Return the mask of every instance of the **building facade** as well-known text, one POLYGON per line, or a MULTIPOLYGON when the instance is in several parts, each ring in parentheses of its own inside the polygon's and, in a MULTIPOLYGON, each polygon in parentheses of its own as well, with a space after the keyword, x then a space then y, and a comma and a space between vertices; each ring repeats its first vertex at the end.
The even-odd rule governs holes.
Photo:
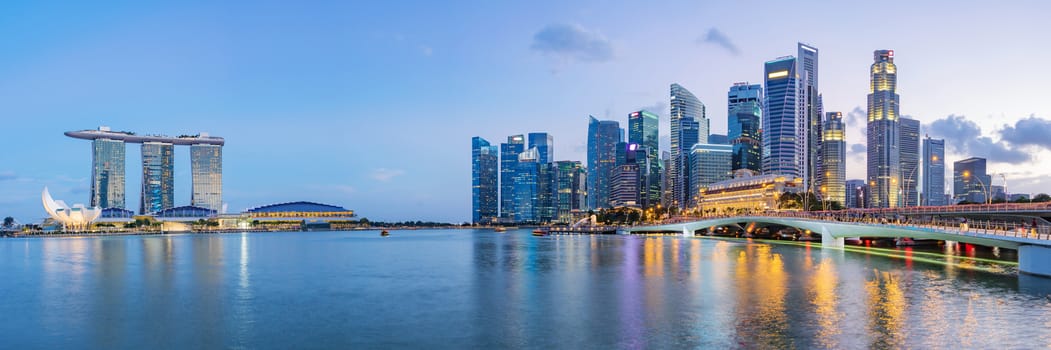
POLYGON ((472 224, 484 224, 493 223, 499 216, 498 186, 499 160, 498 147, 492 145, 486 140, 480 137, 473 137, 472 142, 472 224))
POLYGON ((155 213, 174 207, 174 145, 170 143, 156 142, 144 142, 141 147, 142 168, 141 196, 139 214, 145 214, 155 213))
POLYGON ((612 172, 610 182, 611 186, 610 191, 610 203, 611 207, 638 207, 640 200, 640 166, 637 164, 625 164, 621 165, 617 165, 612 172))
POLYGON ((222 201, 222 146, 211 144, 195 144, 190 146, 191 156, 191 174, 193 179, 192 184, 191 205, 217 211, 223 214, 222 201))
POLYGON ((507 142, 501 144, 500 155, 500 217, 506 221, 514 222, 516 210, 514 196, 515 186, 514 178, 520 153, 525 151, 525 135, 513 135, 507 137, 507 142))
POLYGON ((554 184, 556 208, 556 217, 555 221, 562 223, 571 223, 574 216, 574 211, 584 211, 587 205, 586 200, 587 196, 586 183, 586 173, 580 162, 576 161, 557 161, 552 164, 554 184))
POLYGON ((919 180, 922 176, 920 165, 920 123, 918 120, 902 117, 900 120, 900 152, 901 172, 902 206, 915 206, 919 205, 919 197, 918 188, 919 180))
POLYGON ((554 157, 553 150, 554 152, 553 136, 545 132, 528 133, 528 148, 537 148, 538 152, 538 163, 543 164, 547 164, 553 162, 554 157))
POLYGON ((628 118, 629 124, 629 135, 628 139, 630 143, 638 144, 640 154, 637 162, 640 168, 640 192, 639 205, 643 208, 654 206, 660 202, 661 192, 661 178, 662 168, 659 159, 659 138, 658 127, 659 119, 656 114, 643 110, 630 113, 628 118))
POLYGON ((610 180, 611 172, 616 165, 616 146, 621 140, 622 131, 617 121, 600 121, 589 115, 587 150, 587 185, 588 203, 587 208, 592 209, 606 208, 610 207, 609 200, 610 180))
POLYGON ((734 83, 728 93, 728 141, 733 147, 733 155, 732 166, 733 170, 744 169, 750 170, 757 174, 762 171, 762 159, 760 130, 762 126, 762 105, 763 91, 760 84, 734 83))
POLYGON ((845 129, 841 112, 826 112, 822 130, 821 154, 823 172, 818 176, 819 180, 818 190, 824 201, 834 201, 845 207, 847 190, 846 183, 846 152, 845 129))
POLYGON ((780 210, 779 205, 780 196, 785 192, 798 193, 802 191, 802 178, 792 178, 775 174, 760 175, 731 179, 711 184, 706 189, 702 191, 699 206, 702 211, 717 214, 758 213, 771 210, 780 210))
POLYGON ((953 163, 954 187, 953 196, 956 203, 964 201, 975 203, 984 203, 990 198, 988 194, 990 190, 992 178, 986 172, 986 158, 973 157, 959 161, 953 163))
POLYGON ((691 172, 689 191, 690 197, 688 204, 692 207, 696 206, 699 202, 701 192, 711 184, 732 178, 732 169, 731 169, 733 149, 731 145, 702 143, 694 145, 691 151, 689 161, 691 172))
POLYGON ((795 57, 789 56, 766 62, 764 66, 765 79, 763 116, 762 121, 762 174, 778 174, 793 178, 801 176, 802 152, 799 136, 799 104, 798 91, 799 79, 795 57))
POLYGON ((866 180, 860 179, 846 180, 845 191, 845 202, 844 207, 853 209, 858 208, 867 208, 868 188, 866 180))
POLYGON ((540 176, 540 166, 538 162, 539 154, 537 148, 531 148, 518 155, 518 160, 515 164, 514 176, 511 181, 513 190, 512 196, 513 206, 515 210, 512 216, 514 222, 525 223, 538 221, 538 200, 540 176))
POLYGON ((701 140, 701 137, 707 137, 709 130, 709 122, 706 116, 706 107, 698 98, 689 91, 678 84, 671 84, 670 91, 670 118, 671 133, 670 168, 667 173, 670 178, 672 197, 670 205, 679 208, 683 207, 687 201, 689 170, 687 162, 690 149, 701 140))
POLYGON ((950 204, 945 201, 945 169, 944 140, 940 139, 931 139, 929 136, 923 139, 923 145, 922 149, 923 155, 922 186, 922 196, 923 201, 922 205, 929 206, 941 206, 950 204))
POLYGON ((126 208, 125 195, 125 159, 126 150, 124 141, 119 139, 99 138, 93 140, 92 182, 90 206, 104 209, 109 208, 118 208, 122 209, 126 208))
POLYGON ((875 50, 874 61, 870 68, 870 90, 867 101, 867 177, 870 192, 868 200, 870 208, 889 208, 898 206, 901 177, 899 103, 899 97, 896 91, 896 66, 893 61, 894 57, 894 50, 875 50))
POLYGON ((818 82, 819 78, 819 53, 817 48, 803 43, 797 43, 797 71, 799 75, 798 87, 799 107, 797 114, 798 138, 802 152, 800 167, 806 190, 820 194, 817 187, 820 176, 823 172, 821 144, 823 136, 822 127, 822 108, 818 82))

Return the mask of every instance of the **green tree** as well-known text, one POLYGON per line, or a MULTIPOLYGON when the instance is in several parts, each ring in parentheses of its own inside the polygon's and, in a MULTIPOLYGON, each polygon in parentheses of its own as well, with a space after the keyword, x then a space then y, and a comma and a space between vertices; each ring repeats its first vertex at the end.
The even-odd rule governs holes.
POLYGON ((1041 193, 1032 198, 1032 202, 1051 202, 1051 196, 1045 193, 1041 193))
POLYGON ((12 217, 8 216, 3 219, 3 227, 12 227, 14 223, 15 219, 12 217))

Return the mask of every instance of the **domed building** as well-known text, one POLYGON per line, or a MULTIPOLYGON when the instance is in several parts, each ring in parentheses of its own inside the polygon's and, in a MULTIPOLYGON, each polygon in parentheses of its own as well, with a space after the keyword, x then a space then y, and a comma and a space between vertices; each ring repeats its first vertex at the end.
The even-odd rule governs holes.
POLYGON ((103 211, 97 207, 87 208, 82 204, 76 204, 72 206, 67 205, 64 201, 59 200, 55 201, 45 186, 42 193, 42 200, 44 208, 53 219, 62 224, 64 229, 81 230, 87 228, 89 224, 99 218, 103 211))

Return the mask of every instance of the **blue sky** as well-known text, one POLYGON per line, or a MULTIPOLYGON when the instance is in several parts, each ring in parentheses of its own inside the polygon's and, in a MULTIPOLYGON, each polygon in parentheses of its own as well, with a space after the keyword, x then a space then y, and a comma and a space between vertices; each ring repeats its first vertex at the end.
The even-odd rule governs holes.
MULTIPOLYGON (((283 201, 308 200, 344 206, 374 220, 412 220, 467 221, 470 217, 470 137, 479 135, 497 144, 509 135, 544 130, 554 135, 556 160, 584 160, 587 115, 626 122, 626 113, 643 107, 660 113, 662 138, 667 136, 668 85, 677 81, 706 103, 713 132, 726 132, 726 89, 737 81, 760 82, 763 61, 794 54, 798 40, 820 48, 820 83, 827 112, 864 110, 873 49, 895 49, 903 114, 918 118, 932 135, 946 137, 949 162, 973 155, 990 157, 990 172, 1005 173, 1010 192, 1051 192, 1047 168, 1040 165, 1051 158, 1051 99, 1049 99, 1045 18, 1051 5, 1034 0, 995 4, 961 1, 889 1, 861 6, 851 3, 798 2, 789 8, 751 1, 716 2, 608 2, 604 1, 470 2, 172 2, 89 3, 6 2, 0 17, 0 115, 4 121, 0 167, 0 214, 28 222, 44 217, 38 194, 47 185, 56 197, 71 202, 88 202, 90 143, 62 136, 64 131, 110 126, 114 129, 175 135, 202 131, 225 137, 224 200, 232 211, 283 201)), ((190 190, 188 148, 177 149, 176 205, 188 204, 190 190)), ((138 147, 128 147, 128 208, 137 209, 140 176, 138 147)), ((850 147, 863 150, 863 119, 856 113, 847 117, 850 147)), ((863 158, 854 152, 848 165, 849 178, 864 178, 863 158)))

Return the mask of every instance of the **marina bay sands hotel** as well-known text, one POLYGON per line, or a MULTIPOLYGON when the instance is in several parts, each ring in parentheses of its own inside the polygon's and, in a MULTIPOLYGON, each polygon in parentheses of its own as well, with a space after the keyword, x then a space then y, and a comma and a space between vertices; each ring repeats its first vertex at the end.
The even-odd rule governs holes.
POLYGON ((225 142, 223 138, 211 136, 205 133, 175 137, 161 136, 143 136, 130 132, 115 132, 106 127, 100 127, 96 130, 71 131, 63 133, 68 137, 92 140, 92 168, 90 205, 105 209, 116 208, 126 210, 125 192, 125 152, 127 143, 141 144, 142 166, 142 184, 139 214, 150 214, 174 207, 174 145, 185 145, 190 146, 192 183, 191 205, 222 212, 222 148, 225 142))

